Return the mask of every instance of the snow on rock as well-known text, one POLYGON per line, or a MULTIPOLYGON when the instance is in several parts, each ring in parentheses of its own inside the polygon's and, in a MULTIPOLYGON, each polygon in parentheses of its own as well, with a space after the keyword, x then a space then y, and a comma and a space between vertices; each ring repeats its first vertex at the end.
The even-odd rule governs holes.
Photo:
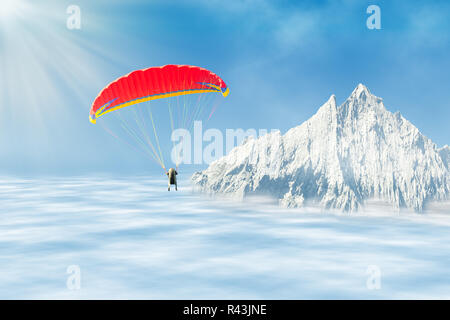
POLYGON ((193 183, 204 192, 225 194, 241 197, 252 194, 266 194, 277 198, 282 206, 295 207, 310 205, 319 205, 325 208, 335 208, 344 211, 355 211, 361 208, 368 199, 378 199, 389 202, 394 208, 409 208, 421 212, 428 200, 449 200, 450 182, 448 163, 450 151, 448 146, 438 149, 432 141, 420 133, 418 129, 397 112, 393 114, 386 109, 381 98, 374 96, 364 85, 359 84, 345 102, 338 108, 334 94, 309 120, 298 126, 293 128, 283 135, 278 132, 267 134, 257 139, 249 138, 241 145, 235 148, 227 155, 215 161, 204 171, 195 173, 192 178, 193 183))
POLYGON ((449 166, 450 160, 450 147, 447 145, 445 145, 445 146, 440 149, 439 148, 439 153, 442 159, 448 170, 450 170, 449 166))

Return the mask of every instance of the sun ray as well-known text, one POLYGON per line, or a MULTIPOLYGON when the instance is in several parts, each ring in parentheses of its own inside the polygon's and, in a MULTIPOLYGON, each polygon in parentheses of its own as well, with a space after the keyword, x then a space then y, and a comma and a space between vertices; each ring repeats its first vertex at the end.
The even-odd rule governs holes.
MULTIPOLYGON (((102 28, 93 19, 89 30, 81 30, 73 31, 66 28, 67 14, 64 5, 51 1, 46 3, 21 0, 2 0, 0 4, 0 113, 0 131, 12 137, 21 136, 20 141, 11 141, 15 150, 28 153, 39 153, 43 150, 37 146, 36 141, 52 150, 51 135, 63 135, 68 128, 60 123, 70 123, 71 127, 75 125, 70 119, 85 114, 98 87, 108 79, 108 73, 121 65, 121 57, 98 45, 89 35, 102 28)), ((95 17, 95 9, 90 14, 95 17)))

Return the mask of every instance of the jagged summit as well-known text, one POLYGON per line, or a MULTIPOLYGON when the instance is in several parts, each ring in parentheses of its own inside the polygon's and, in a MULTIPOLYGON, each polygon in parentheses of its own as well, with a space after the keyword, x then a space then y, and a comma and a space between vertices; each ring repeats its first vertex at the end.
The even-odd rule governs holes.
POLYGON ((359 97, 363 94, 367 95, 371 95, 370 91, 369 90, 366 86, 361 83, 359 83, 355 89, 353 91, 351 95, 351 97, 359 97))
POLYGON ((389 202, 395 208, 408 207, 420 212, 428 201, 448 199, 450 190, 448 164, 449 150, 448 146, 440 149, 399 113, 392 114, 384 106, 382 99, 373 95, 364 85, 359 84, 348 98, 338 108, 334 95, 308 120, 299 126, 292 128, 284 135, 277 133, 268 134, 257 139, 249 139, 242 145, 233 149, 230 154, 214 162, 205 171, 196 173, 192 178, 193 182, 204 191, 212 193, 227 193, 242 197, 248 194, 269 194, 279 199, 281 205, 292 207, 304 206, 310 204, 318 204, 326 208, 337 208, 346 211, 354 211, 362 207, 367 200, 374 198, 389 202))
POLYGON ((385 109, 382 99, 372 94, 367 87, 362 84, 358 84, 351 94, 346 100, 340 107, 341 111, 344 115, 352 117, 356 117, 359 113, 363 112, 367 112, 372 109, 385 109))

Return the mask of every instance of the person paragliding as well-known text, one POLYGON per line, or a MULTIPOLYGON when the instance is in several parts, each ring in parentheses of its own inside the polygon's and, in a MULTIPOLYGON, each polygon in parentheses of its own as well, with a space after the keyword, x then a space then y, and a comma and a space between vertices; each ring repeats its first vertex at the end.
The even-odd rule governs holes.
MULTIPOLYGON (((163 156, 164 150, 161 146, 155 119, 152 112, 153 107, 157 108, 156 101, 166 99, 172 133, 176 128, 190 129, 195 119, 201 115, 206 104, 205 98, 217 92, 225 98, 229 93, 229 89, 221 77, 211 71, 201 67, 186 65, 167 65, 159 67, 152 67, 140 70, 136 70, 115 80, 107 85, 98 95, 93 102, 89 114, 89 121, 94 124, 101 118, 109 113, 116 114, 119 122, 115 128, 121 131, 112 130, 105 126, 106 131, 115 137, 123 138, 125 142, 140 151, 160 165, 168 177, 168 191, 173 184, 177 191, 177 171, 180 159, 175 159, 176 169, 170 168, 167 172, 163 156), (188 97, 195 96, 190 103, 188 97), (126 136, 122 137, 120 132, 124 132, 126 136), (124 139, 127 137, 132 140, 124 139), (135 145, 130 143, 134 141, 135 145)), ((208 117, 215 111, 214 107, 208 117)), ((111 119, 102 124, 110 123, 111 119)))
POLYGON ((170 189, 171 185, 175 185, 175 189, 177 192, 177 182, 176 175, 178 175, 177 171, 173 168, 170 168, 166 174, 168 177, 168 191, 170 191, 170 189))

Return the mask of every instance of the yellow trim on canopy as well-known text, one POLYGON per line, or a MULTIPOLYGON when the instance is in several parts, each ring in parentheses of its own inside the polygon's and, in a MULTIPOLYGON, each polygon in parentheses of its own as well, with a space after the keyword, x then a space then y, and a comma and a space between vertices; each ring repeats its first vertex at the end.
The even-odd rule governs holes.
POLYGON ((227 87, 226 91, 222 93, 224 97, 227 97, 229 93, 229 88, 227 87))
MULTIPOLYGON (((95 119, 92 119, 91 116, 89 118, 91 122, 91 123, 95 124, 96 123, 96 119, 97 118, 104 115, 108 113, 125 107, 144 102, 154 100, 171 97, 183 95, 200 93, 209 92, 219 92, 216 90, 211 90, 200 89, 198 90, 191 90, 183 91, 151 96, 126 102, 119 105, 102 113, 103 109, 104 108, 100 108, 96 113, 96 117, 95 119)), ((227 87, 227 89, 223 94, 225 98, 229 91, 227 87)))

